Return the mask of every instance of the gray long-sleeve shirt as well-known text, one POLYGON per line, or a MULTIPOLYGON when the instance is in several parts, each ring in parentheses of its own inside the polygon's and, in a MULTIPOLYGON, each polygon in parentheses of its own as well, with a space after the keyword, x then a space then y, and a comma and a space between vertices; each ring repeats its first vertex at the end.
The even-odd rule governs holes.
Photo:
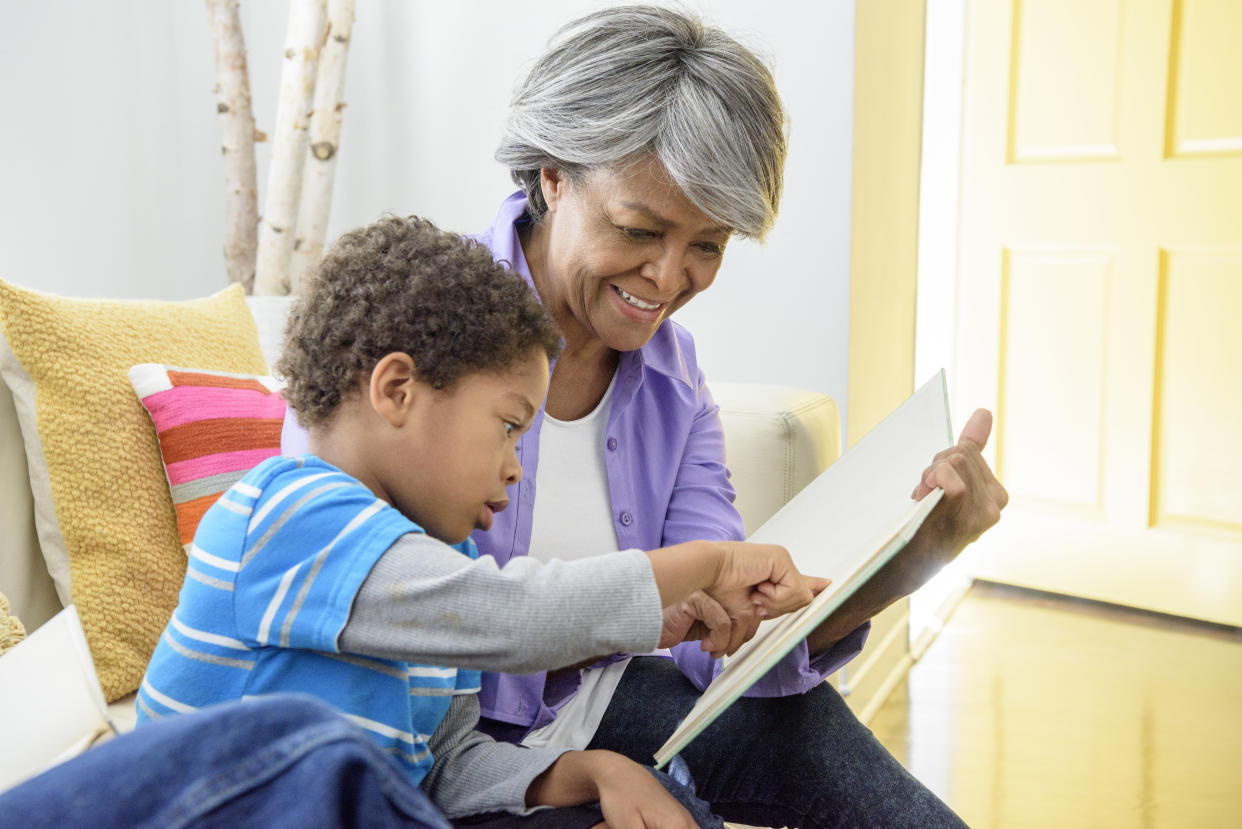
MULTIPOLYGON (((414 662, 519 673, 565 667, 604 653, 649 651, 657 645, 662 623, 660 599, 649 561, 642 551, 630 550, 569 562, 516 558, 501 570, 490 556, 471 561, 443 543, 419 533, 401 536, 378 560, 359 591, 339 641, 341 651, 414 662)), ((449 818, 497 810, 526 814, 525 797, 529 784, 563 753, 560 749, 530 749, 496 741, 475 730, 480 711, 476 696, 457 696, 430 742, 435 764, 422 785, 449 818)))

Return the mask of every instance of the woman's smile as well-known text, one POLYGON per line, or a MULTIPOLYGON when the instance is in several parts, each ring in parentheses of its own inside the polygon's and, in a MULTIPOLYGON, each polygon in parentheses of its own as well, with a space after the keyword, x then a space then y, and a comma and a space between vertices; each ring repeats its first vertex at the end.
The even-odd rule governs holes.
POLYGON ((661 302, 647 302, 617 286, 613 285, 612 287, 622 299, 627 304, 642 311, 658 311, 665 304, 661 302))

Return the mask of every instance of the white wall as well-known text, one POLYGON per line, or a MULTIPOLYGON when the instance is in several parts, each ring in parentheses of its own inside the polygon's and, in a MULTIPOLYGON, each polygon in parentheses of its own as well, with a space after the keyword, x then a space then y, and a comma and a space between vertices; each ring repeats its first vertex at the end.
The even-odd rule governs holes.
MULTIPOLYGON (((210 29, 202 0, 45 0, 8 5, 0 41, 0 223, 1 277, 26 286, 70 296, 189 298, 224 286, 221 244, 223 201, 210 29)), ((844 407, 847 384, 850 171, 854 0, 810 4, 788 0, 703 0, 688 3, 768 57, 792 119, 791 142, 781 216, 766 245, 733 243, 715 287, 679 313, 695 333, 709 377, 795 384, 829 392, 844 407)), ((545 0, 418 2, 411 0, 359 0, 348 69, 345 114, 330 237, 388 211, 425 215, 451 230, 474 231, 483 227, 512 184, 492 156, 511 87, 560 23, 604 3, 545 0)), ((287 6, 282 0, 241 0, 255 111, 260 130, 273 127, 287 6)), ((267 146, 259 145, 260 207, 265 186, 267 146)))

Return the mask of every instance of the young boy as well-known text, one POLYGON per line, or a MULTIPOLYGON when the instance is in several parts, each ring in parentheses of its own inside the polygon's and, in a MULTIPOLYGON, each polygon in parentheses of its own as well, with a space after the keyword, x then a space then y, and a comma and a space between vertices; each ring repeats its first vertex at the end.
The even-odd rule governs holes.
POLYGON ((226 493, 199 524, 178 605, 149 664, 138 698, 139 721, 236 699, 288 691, 307 692, 326 701, 367 732, 450 817, 599 802, 605 818, 624 822, 626 812, 688 817, 647 770, 612 752, 531 749, 494 742, 475 729, 480 668, 518 672, 566 666, 602 653, 650 651, 661 637, 662 609, 704 589, 746 627, 756 614, 778 614, 806 604, 818 582, 798 575, 782 547, 698 541, 647 553, 629 550, 571 563, 517 559, 502 570, 490 559, 479 560, 469 534, 507 506, 506 489, 522 476, 514 445, 539 410, 560 340, 554 324, 520 278, 494 263, 487 249, 416 219, 388 218, 343 236, 292 313, 278 372, 287 378, 286 398, 310 433, 312 455, 267 460, 226 493))

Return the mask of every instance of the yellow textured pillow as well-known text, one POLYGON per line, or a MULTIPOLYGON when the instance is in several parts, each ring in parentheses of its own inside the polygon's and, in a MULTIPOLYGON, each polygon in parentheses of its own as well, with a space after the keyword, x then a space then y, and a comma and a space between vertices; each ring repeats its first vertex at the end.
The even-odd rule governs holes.
POLYGON ((26 631, 19 619, 11 614, 8 599, 4 594, 0 592, 0 655, 13 647, 27 636, 26 631))
POLYGON ((105 694, 110 702, 136 690, 160 634, 176 603, 185 568, 174 510, 153 424, 133 391, 126 371, 135 364, 157 362, 239 373, 267 373, 255 326, 238 285, 206 298, 184 302, 67 299, 33 292, 0 282, 0 374, 13 392, 27 455, 40 544, 62 603, 76 604, 105 694))

